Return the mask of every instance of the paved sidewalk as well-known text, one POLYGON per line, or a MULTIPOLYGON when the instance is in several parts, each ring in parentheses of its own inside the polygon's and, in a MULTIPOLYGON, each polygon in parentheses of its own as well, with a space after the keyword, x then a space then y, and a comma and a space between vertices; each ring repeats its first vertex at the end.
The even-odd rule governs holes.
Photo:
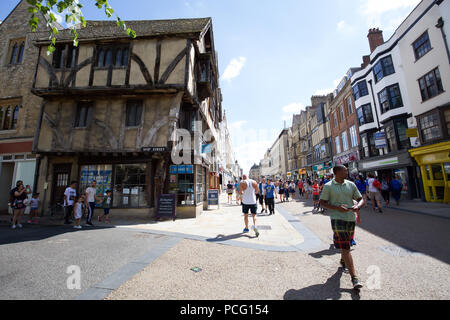
MULTIPOLYGON (((244 247, 249 248, 276 251, 297 251, 305 241, 303 234, 276 209, 275 215, 261 214, 261 207, 258 205, 257 226, 260 234, 257 238, 253 230, 248 233, 243 233, 244 225, 244 218, 241 205, 231 204, 227 204, 227 196, 223 193, 220 197, 220 209, 204 211, 200 216, 195 219, 178 219, 175 221, 169 220, 167 221, 118 226, 120 228, 127 228, 144 230, 154 233, 196 240, 204 240, 210 242, 244 247)), ((249 226, 252 227, 254 221, 249 214, 249 226)))

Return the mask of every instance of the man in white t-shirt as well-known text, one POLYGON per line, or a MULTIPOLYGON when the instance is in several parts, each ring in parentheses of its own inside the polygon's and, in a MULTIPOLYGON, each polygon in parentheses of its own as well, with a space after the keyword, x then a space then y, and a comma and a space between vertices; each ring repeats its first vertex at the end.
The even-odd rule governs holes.
POLYGON ((375 200, 377 203, 379 212, 382 213, 382 208, 381 204, 383 199, 381 194, 379 190, 375 185, 374 187, 374 182, 377 181, 372 173, 368 175, 369 179, 367 181, 367 190, 372 203, 373 209, 373 210, 377 210, 375 208, 375 200))
POLYGON ((97 201, 99 200, 96 194, 96 180, 95 180, 93 181, 92 181, 91 185, 92 186, 87 188, 85 193, 86 197, 85 198, 86 203, 85 203, 87 208, 89 208, 89 210, 86 221, 86 225, 89 226, 93 226, 92 222, 91 222, 95 208, 96 202, 97 201))
POLYGON ((257 237, 260 235, 256 227, 257 202, 256 198, 256 194, 259 194, 259 188, 257 182, 251 179, 248 179, 246 175, 243 175, 243 179, 239 186, 239 192, 242 196, 242 207, 244 215, 244 220, 245 226, 244 233, 249 233, 248 218, 249 210, 252 214, 254 225, 254 230, 257 237))
POLYGON ((71 223, 70 219, 71 215, 72 215, 74 202, 77 196, 76 187, 77 182, 76 181, 72 181, 69 187, 67 187, 64 193, 64 197, 65 217, 65 224, 69 224, 71 223))

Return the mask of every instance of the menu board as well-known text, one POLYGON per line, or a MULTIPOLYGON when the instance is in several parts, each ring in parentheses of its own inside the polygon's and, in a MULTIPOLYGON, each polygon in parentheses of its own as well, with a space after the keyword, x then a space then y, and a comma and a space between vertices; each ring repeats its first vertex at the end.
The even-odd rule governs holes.
POLYGON ((218 206, 219 204, 219 190, 213 189, 209 189, 208 192, 208 205, 213 205, 218 206))
POLYGON ((176 195, 174 194, 161 194, 158 196, 158 200, 156 214, 156 219, 158 219, 164 217, 168 217, 173 218, 174 222, 176 218, 176 195))

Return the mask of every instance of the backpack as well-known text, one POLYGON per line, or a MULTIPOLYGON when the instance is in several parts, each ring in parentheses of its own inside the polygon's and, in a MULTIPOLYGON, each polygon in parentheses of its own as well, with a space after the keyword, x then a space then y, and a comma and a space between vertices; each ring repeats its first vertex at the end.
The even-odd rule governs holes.
POLYGON ((381 189, 381 183, 376 179, 375 178, 372 184, 374 188, 375 187, 377 189, 381 189))
POLYGON ((385 181, 383 181, 381 185, 381 189, 384 191, 385 191, 389 190, 389 186, 387 182, 385 181))

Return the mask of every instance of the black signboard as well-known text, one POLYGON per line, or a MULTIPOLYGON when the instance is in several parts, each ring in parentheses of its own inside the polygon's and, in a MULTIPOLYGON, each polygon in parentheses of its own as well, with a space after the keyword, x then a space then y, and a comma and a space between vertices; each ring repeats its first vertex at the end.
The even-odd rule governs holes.
POLYGON ((176 195, 174 194, 160 194, 158 197, 157 209, 155 218, 158 219, 163 217, 167 217, 172 218, 175 222, 176 216, 176 195))
POLYGON ((208 205, 213 205, 218 206, 219 204, 219 190, 211 189, 209 190, 208 191, 208 205))
POLYGON ((142 150, 140 151, 145 152, 165 152, 167 151, 167 147, 144 147, 140 149, 142 150))

